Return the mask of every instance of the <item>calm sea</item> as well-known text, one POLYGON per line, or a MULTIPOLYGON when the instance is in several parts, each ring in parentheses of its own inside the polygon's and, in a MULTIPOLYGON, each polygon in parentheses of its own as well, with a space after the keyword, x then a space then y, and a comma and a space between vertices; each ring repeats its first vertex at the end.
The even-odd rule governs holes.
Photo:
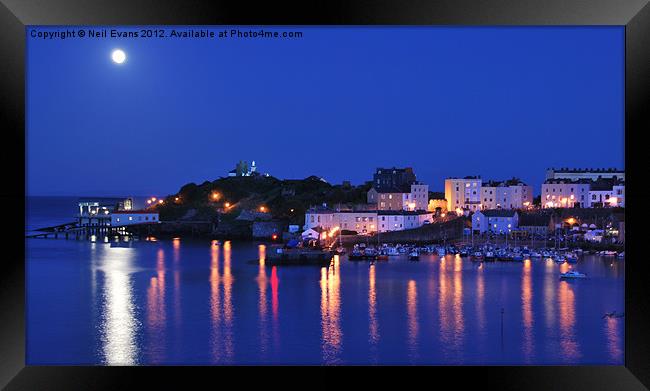
MULTIPOLYGON (((150 364, 585 364, 624 364, 624 318, 602 318, 607 311, 624 312, 624 260, 586 255, 573 268, 589 275, 588 279, 569 282, 558 280, 559 273, 569 268, 544 259, 517 263, 478 264, 457 256, 425 256, 417 263, 398 256, 372 265, 337 257, 331 267, 272 267, 249 263, 264 258, 268 248, 263 243, 182 239, 152 242, 112 243, 43 239, 27 239, 27 361, 28 365, 69 364, 145 365, 150 364)), ((69 222, 76 211, 76 198, 32 198, 28 200, 27 227, 69 222)))

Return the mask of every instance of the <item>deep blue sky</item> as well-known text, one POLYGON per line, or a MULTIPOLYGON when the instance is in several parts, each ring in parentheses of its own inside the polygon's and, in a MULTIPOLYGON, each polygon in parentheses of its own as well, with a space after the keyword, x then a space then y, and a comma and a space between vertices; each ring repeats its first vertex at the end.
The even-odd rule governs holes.
MULTIPOLYGON (((260 170, 281 178, 301 178, 316 174, 335 184, 347 179, 357 184, 370 179, 376 166, 413 166, 419 179, 428 183, 431 190, 442 190, 445 176, 481 175, 485 179, 523 178, 538 192, 547 166, 624 167, 624 31, 622 27, 462 28, 419 27, 335 28, 291 27, 280 31, 304 31, 302 39, 40 39, 27 37, 27 190, 29 195, 159 195, 172 193, 188 182, 199 183, 226 175, 238 160, 256 160, 260 170), (117 66, 109 56, 116 47, 127 52, 127 62, 117 66)), ((39 28, 53 32, 59 28, 39 28)))

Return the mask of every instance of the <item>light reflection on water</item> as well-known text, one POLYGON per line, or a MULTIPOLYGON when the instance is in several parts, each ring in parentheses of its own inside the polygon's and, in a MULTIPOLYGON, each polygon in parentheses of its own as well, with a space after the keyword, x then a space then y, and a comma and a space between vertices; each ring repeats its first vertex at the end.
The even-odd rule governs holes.
POLYGON ((377 349, 380 337, 378 320, 377 317, 377 307, 376 284, 376 265, 372 264, 369 268, 369 280, 368 303, 369 329, 369 339, 371 358, 372 362, 376 363, 378 359, 378 353, 377 349))
POLYGON ((533 313, 533 289, 531 272, 532 274, 532 261, 529 259, 525 259, 522 270, 522 285, 521 289, 522 305, 523 330, 524 342, 523 348, 525 361, 530 363, 534 355, 533 322, 534 322, 533 313))
POLYGON ((133 271, 132 259, 135 251, 130 248, 104 248, 99 260, 99 269, 104 273, 104 286, 102 294, 103 311, 100 327, 103 355, 103 362, 108 365, 132 365, 137 364, 138 348, 136 341, 136 335, 139 327, 139 323, 135 315, 135 306, 132 300, 132 284, 130 275, 133 271))
POLYGON ((409 280, 407 286, 407 307, 408 329, 408 338, 409 354, 411 362, 416 362, 418 355, 418 339, 419 325, 417 309, 417 288, 415 280, 409 280))
MULTIPOLYGON (((182 240, 140 243, 130 247, 115 247, 102 243, 75 243, 86 252, 75 267, 89 261, 87 284, 77 295, 90 294, 91 315, 96 322, 97 355, 80 361, 119 365, 191 362, 211 364, 244 363, 431 363, 436 364, 527 363, 559 364, 593 362, 622 364, 625 318, 602 319, 605 310, 623 312, 623 288, 624 266, 623 261, 590 257, 572 266, 545 260, 526 260, 522 263, 475 263, 457 256, 422 256, 422 262, 409 262, 403 257, 391 257, 389 262, 357 263, 337 256, 328 268, 267 266, 266 261, 267 246, 216 242, 199 244, 182 240), (578 281, 559 281, 558 274, 571 268, 588 273, 590 279, 578 281), (505 349, 500 348, 500 308, 504 308, 505 349)), ((75 318, 48 319, 48 331, 74 346, 56 326, 60 323, 83 335, 89 322, 76 325, 75 318)), ((68 294, 64 300, 48 301, 49 295, 30 302, 30 307, 77 305, 68 294)), ((61 306, 59 313, 69 313, 61 306)))
POLYGON ((339 273, 340 265, 339 255, 335 255, 334 260, 331 266, 321 268, 321 278, 320 282, 321 290, 321 317, 323 362, 327 364, 336 364, 340 363, 340 356, 343 335, 340 324, 340 308, 341 304, 340 293, 340 277, 339 273))

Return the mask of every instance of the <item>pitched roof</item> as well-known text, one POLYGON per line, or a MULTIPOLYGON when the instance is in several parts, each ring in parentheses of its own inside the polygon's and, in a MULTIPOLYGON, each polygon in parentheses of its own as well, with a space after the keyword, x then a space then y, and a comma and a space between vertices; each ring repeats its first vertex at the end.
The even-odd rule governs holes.
POLYGON ((516 210, 502 209, 489 209, 491 210, 487 210, 481 211, 482 214, 487 217, 512 217, 516 214, 516 210))

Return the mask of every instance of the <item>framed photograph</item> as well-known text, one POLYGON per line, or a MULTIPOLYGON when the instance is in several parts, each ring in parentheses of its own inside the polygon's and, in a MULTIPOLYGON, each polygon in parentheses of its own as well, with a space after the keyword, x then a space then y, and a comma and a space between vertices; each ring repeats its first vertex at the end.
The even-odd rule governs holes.
POLYGON ((600 1, 372 2, 320 2, 290 7, 271 3, 260 8, 223 2, 142 2, 4 1, 0 8, 4 146, 7 247, 18 248, 16 256, 6 257, 2 280, 0 383, 8 389, 113 389, 130 385, 130 376, 142 377, 153 387, 200 375, 209 379, 229 368, 349 366, 426 367, 423 378, 447 378, 464 387, 473 380, 497 389, 646 389, 650 383, 650 357, 640 189, 646 169, 643 153, 650 74, 650 8, 646 1, 600 1))

